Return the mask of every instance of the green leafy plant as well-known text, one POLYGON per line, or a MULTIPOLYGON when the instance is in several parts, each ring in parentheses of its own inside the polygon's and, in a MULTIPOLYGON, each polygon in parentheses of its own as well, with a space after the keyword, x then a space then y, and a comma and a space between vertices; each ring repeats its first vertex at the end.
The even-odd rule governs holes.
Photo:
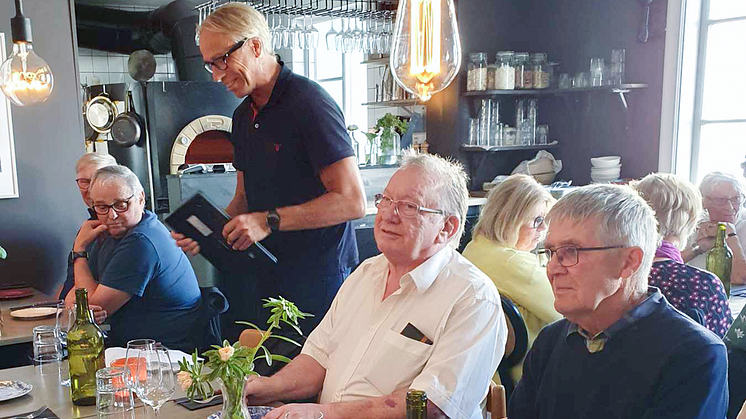
POLYGON ((370 142, 374 142, 380 132, 380 148, 382 152, 391 149, 394 145, 392 128, 398 130, 399 134, 403 135, 407 131, 409 123, 390 113, 386 113, 385 115, 377 120, 373 133, 364 133, 370 142))
POLYGON ((0 246, 0 259, 5 259, 7 257, 7 253, 5 249, 0 246))
POLYGON ((243 385, 246 377, 259 374, 254 371, 254 361, 257 355, 264 358, 269 366, 275 361, 290 363, 290 359, 284 356, 276 354, 271 354, 264 344, 269 338, 280 339, 300 347, 300 344, 289 338, 273 333, 281 328, 281 323, 288 325, 300 334, 301 330, 298 326, 298 321, 314 315, 302 312, 291 302, 281 297, 277 298, 264 299, 263 308, 271 308, 271 315, 267 321, 268 326, 265 332, 253 323, 241 321, 236 322, 250 327, 260 332, 261 338, 255 347, 242 347, 238 341, 232 345, 225 339, 222 346, 213 345, 211 350, 206 351, 203 355, 208 360, 204 361, 198 358, 196 349, 190 360, 179 361, 180 369, 177 380, 190 400, 199 399, 205 399, 214 395, 214 389, 211 382, 218 378, 222 380, 225 391, 229 393, 223 396, 235 401, 231 406, 230 418, 224 419, 242 419, 240 400, 242 396, 243 385))

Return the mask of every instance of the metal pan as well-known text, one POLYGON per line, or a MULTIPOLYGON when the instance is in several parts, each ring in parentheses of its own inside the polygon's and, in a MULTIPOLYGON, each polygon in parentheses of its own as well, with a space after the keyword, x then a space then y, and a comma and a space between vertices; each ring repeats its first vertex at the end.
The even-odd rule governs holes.
POLYGON ((141 121, 139 116, 133 109, 134 106, 131 91, 128 90, 127 94, 126 111, 116 117, 111 127, 111 134, 115 143, 122 147, 130 147, 134 145, 140 140, 143 131, 141 121))
POLYGON ((112 102, 107 93, 104 92, 90 100, 87 104, 85 110, 85 119, 93 130, 99 133, 108 133, 110 130, 118 112, 115 104, 112 102))

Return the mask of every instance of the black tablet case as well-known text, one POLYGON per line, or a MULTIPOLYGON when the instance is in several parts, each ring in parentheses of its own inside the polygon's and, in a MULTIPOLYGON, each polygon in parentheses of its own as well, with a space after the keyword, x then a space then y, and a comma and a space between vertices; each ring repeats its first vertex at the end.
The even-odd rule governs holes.
POLYGON ((197 192, 166 218, 165 222, 176 231, 197 241, 201 249, 200 253, 219 270, 245 269, 250 264, 276 264, 278 259, 259 243, 254 243, 244 251, 233 250, 222 235, 223 226, 231 219, 228 215, 201 193, 197 192))

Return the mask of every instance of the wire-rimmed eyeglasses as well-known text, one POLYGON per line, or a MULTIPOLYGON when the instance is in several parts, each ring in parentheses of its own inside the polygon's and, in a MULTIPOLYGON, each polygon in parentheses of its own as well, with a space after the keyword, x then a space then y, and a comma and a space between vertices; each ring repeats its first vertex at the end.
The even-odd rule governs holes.
POLYGON ((578 264, 578 253, 584 251, 601 251, 605 250, 625 248, 627 246, 616 246, 594 247, 583 248, 575 246, 561 246, 554 250, 547 248, 538 249, 537 253, 542 267, 546 267, 553 257, 556 256, 560 265, 564 267, 571 267, 578 264))
POLYGON ((394 200, 389 197, 382 194, 375 194, 375 206, 380 209, 388 209, 392 207, 395 209, 395 213, 402 217, 411 218, 416 216, 419 212, 430 213, 445 215, 447 213, 443 210, 427 208, 410 201, 400 200, 394 200))
POLYGON ((105 215, 109 213, 110 209, 112 209, 117 213, 123 213, 128 210, 130 201, 135 195, 133 195, 126 199, 127 200, 118 201, 110 205, 102 204, 95 204, 92 206, 95 212, 100 215, 105 215))
POLYGON ((205 68, 208 72, 213 73, 213 67, 215 67, 222 71, 228 68, 227 60, 230 55, 242 47, 249 38, 244 38, 235 44, 223 55, 209 62, 205 62, 204 65, 205 68))
POLYGON ((738 208, 742 206, 744 200, 743 196, 739 195, 732 197, 728 198, 720 197, 714 197, 706 196, 707 199, 717 206, 724 206, 729 202, 734 208, 738 208))
POLYGON ((91 183, 91 179, 87 178, 77 178, 75 180, 79 188, 85 190, 89 189, 91 183))

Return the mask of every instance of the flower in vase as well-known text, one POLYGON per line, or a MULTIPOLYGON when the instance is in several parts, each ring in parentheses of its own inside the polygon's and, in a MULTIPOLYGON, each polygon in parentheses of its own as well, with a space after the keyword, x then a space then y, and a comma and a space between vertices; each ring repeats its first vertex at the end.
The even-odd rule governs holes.
POLYGON ((229 360, 233 355, 235 351, 233 347, 228 345, 221 348, 218 351, 219 356, 220 360, 224 361, 225 362, 229 360))
POLYGON ((177 375, 177 381, 181 388, 186 391, 188 388, 192 386, 193 382, 190 372, 186 371, 180 371, 177 375))

